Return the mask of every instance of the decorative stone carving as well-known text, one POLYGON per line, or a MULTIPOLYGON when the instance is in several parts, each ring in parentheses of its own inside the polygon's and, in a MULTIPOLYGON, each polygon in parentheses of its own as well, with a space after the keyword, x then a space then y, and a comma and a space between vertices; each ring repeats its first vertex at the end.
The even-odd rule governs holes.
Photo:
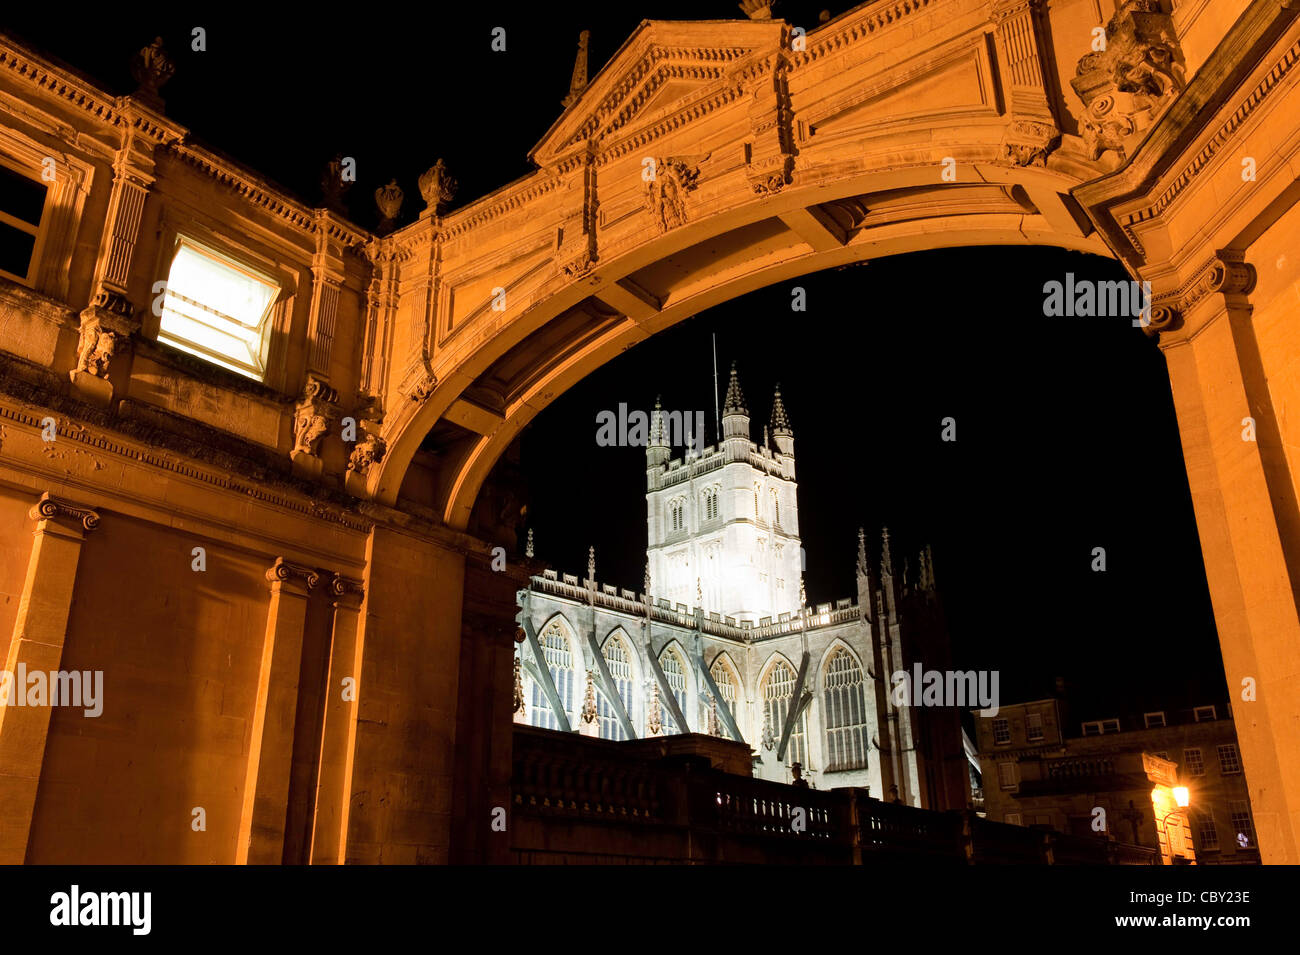
POLYGON ((1009 130, 1007 141, 1003 143, 1003 159, 1019 166, 1045 167, 1048 155, 1059 145, 1061 139, 1060 132, 1054 125, 1029 121, 1015 121, 1009 130))
POLYGON ((525 704, 525 698, 522 677, 522 671, 520 657, 516 655, 513 662, 514 682, 513 705, 512 713, 519 713, 523 711, 525 704))
POLYGON ((323 203, 326 208, 343 215, 347 215, 346 196, 354 184, 351 180, 344 180, 343 156, 337 153, 334 158, 327 163, 321 175, 320 185, 322 192, 323 203))
POLYGON ((652 688, 652 698, 649 707, 649 716, 647 724, 647 728, 651 735, 657 735, 662 731, 661 712, 661 703, 659 693, 658 683, 654 682, 652 688))
POLYGON ((115 332, 105 327, 100 317, 91 309, 82 312, 79 333, 77 366, 71 377, 75 377, 75 372, 83 372, 108 380, 108 366, 115 352, 116 340, 115 332))
POLYGON ((458 187, 457 181, 450 176, 442 159, 438 159, 435 164, 420 177, 418 183, 421 195, 427 205, 424 215, 439 214, 447 203, 454 197, 458 187))
POLYGON ((754 193, 758 195, 770 195, 778 193, 791 181, 794 167, 794 157, 787 153, 782 153, 763 162, 750 163, 746 170, 746 175, 754 193))
POLYGON ((569 92, 562 101, 562 105, 566 109, 579 99, 588 84, 588 47, 590 35, 590 30, 583 30, 580 34, 577 52, 569 92))
POLYGON ((392 179, 387 185, 375 190, 374 196, 375 202, 381 214, 381 218, 376 231, 383 236, 393 230, 404 200, 404 192, 398 185, 396 179, 392 179))
POLYGON ((45 492, 36 505, 31 508, 29 515, 32 520, 65 520, 80 525, 84 531, 93 531, 99 526, 100 515, 93 509, 81 506, 56 498, 45 492))
POLYGON ((338 601, 349 597, 359 599, 364 596, 364 583, 360 580, 336 573, 331 577, 329 585, 332 596, 338 601))
POLYGON ((1172 331, 1182 326, 1183 320, 1181 311, 1172 302, 1162 304, 1153 304, 1149 318, 1142 326, 1145 334, 1155 338, 1161 332, 1172 331))
POLYGON ((318 477, 324 466, 318 456, 318 443, 329 427, 331 422, 338 417, 337 392, 318 377, 309 374, 303 397, 295 408, 294 421, 294 445, 290 455, 297 471, 311 477, 318 477))
POLYGON ((139 85, 134 96, 149 105, 159 109, 162 104, 160 89, 174 74, 175 66, 169 54, 165 51, 163 37, 155 37, 152 43, 140 50, 133 59, 131 65, 131 72, 134 79, 139 85))
POLYGON ((685 195, 697 188, 699 175, 699 163, 707 159, 710 154, 699 156, 680 156, 655 159, 655 177, 646 184, 645 207, 652 216, 661 232, 666 232, 685 223, 687 217, 685 195))
POLYGON ((356 444, 349 458, 348 469, 363 476, 367 474, 371 466, 382 461, 386 451, 386 443, 382 437, 367 432, 364 438, 356 444))
POLYGON ((1206 297, 1214 293, 1248 295, 1254 288, 1256 277, 1255 268, 1245 261, 1242 253, 1229 250, 1220 250, 1198 270, 1183 297, 1182 312, 1188 312, 1206 297))
POLYGON ((589 669, 587 673, 586 689, 581 717, 585 724, 594 724, 598 715, 595 693, 593 671, 589 669))
POLYGON ((1125 0, 1106 26, 1106 50, 1091 52, 1080 59, 1071 85, 1086 109, 1079 126, 1089 159, 1095 160, 1112 151, 1121 162, 1126 158, 1135 138, 1151 126, 1186 85, 1183 70, 1178 62, 1182 56, 1173 27, 1172 17, 1161 12, 1158 0, 1125 0))
POLYGON ((306 566, 290 562, 281 557, 277 557, 272 567, 268 569, 265 576, 269 583, 289 583, 296 584, 308 590, 313 588, 320 582, 320 573, 306 566))
POLYGON ((711 697, 707 726, 708 735, 720 738, 721 734, 718 717, 717 702, 715 697, 711 697))

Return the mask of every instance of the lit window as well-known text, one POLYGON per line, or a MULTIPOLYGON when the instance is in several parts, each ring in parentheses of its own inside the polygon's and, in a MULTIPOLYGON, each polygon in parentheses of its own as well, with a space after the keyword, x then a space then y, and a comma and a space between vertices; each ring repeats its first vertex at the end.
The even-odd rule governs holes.
MULTIPOLYGON (((620 635, 616 633, 609 638, 602 649, 602 653, 618 694, 621 698, 626 712, 631 716, 632 706, 633 679, 630 661, 631 657, 626 644, 620 635)), ((600 736, 605 739, 622 740, 627 738, 626 731, 616 715, 613 707, 602 692, 599 696, 598 707, 600 736)))
POLYGON ((12 280, 30 285, 36 273, 42 236, 42 223, 46 221, 49 188, 36 177, 17 172, 6 165, 0 164, 0 275, 12 280))
POLYGON ((1255 848, 1255 835, 1248 802, 1243 800, 1232 800, 1230 804, 1231 818, 1238 848, 1255 848))
POLYGON ((1204 775, 1204 763, 1202 750, 1199 748, 1189 748, 1184 750, 1184 759, 1190 776, 1200 776, 1204 775))
MULTIPOLYGON (((573 707, 574 679, 573 656, 569 642, 557 620, 547 626, 539 638, 545 664, 549 670, 562 706, 571 722, 573 707)), ((560 729, 559 722, 541 686, 533 682, 531 706, 532 725, 550 729, 560 729)))
POLYGON ((273 280, 183 236, 178 241, 167 279, 158 337, 158 341, 260 382, 265 378, 270 309, 280 289, 273 280))
POLYGON ((1157 711, 1144 714, 1145 728, 1163 727, 1166 726, 1166 719, 1164 711, 1157 711))
POLYGON ((1238 750, 1236 744, 1228 744, 1218 745, 1217 750, 1222 774, 1236 774, 1242 772, 1242 767, 1238 750))
MULTIPOLYGON (((795 680, 794 671, 783 661, 778 661, 770 670, 764 682, 762 690, 766 716, 774 736, 779 740, 792 702, 795 680)), ((800 762, 805 770, 809 768, 805 746, 807 714, 805 710, 798 720, 790 738, 786 756, 787 763, 800 762)))
POLYGON ((1004 718, 998 718, 993 721, 993 726, 994 742, 999 745, 1006 744, 1011 742, 1011 737, 1009 725, 1009 721, 1004 718))
POLYGON ((1027 739, 1031 742, 1037 742, 1044 740, 1044 732, 1042 716, 1038 713, 1028 713, 1026 719, 1026 729, 1027 739))
MULTIPOLYGON (((721 697, 721 702, 734 719, 737 680, 733 670, 723 657, 719 656, 710 669, 710 674, 721 697)), ((719 731, 724 738, 731 738, 725 722, 719 719, 719 731)))
POLYGON ((827 772, 862 768, 866 766, 866 721, 862 671, 851 654, 841 647, 835 653, 826 666, 824 701, 827 732, 827 772))
MULTIPOLYGON (((681 658, 673 648, 669 647, 664 650, 659 659, 660 664, 669 687, 677 701, 679 709, 684 713, 686 709, 686 671, 681 658)), ((677 726, 670 708, 665 705, 663 709, 663 731, 665 735, 683 732, 677 726)))

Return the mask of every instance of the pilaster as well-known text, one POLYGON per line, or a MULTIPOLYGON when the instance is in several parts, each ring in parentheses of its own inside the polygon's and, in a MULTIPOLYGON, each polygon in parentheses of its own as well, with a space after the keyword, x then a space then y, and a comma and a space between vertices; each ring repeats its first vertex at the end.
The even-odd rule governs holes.
POLYGON ((60 670, 84 534, 97 528, 100 518, 95 510, 55 498, 46 492, 28 514, 37 523, 21 599, 5 661, 6 679, 0 680, 0 836, 0 864, 24 863, 51 716, 49 705, 13 705, 28 688, 17 684, 19 672, 41 671, 47 674, 60 670))

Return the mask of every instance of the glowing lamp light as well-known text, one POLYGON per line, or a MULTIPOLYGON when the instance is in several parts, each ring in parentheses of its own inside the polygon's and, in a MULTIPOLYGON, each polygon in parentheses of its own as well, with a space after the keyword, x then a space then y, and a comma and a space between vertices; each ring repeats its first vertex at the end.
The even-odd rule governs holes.
POLYGON ((1177 786, 1172 789, 1175 801, 1179 807, 1184 808, 1188 807, 1190 800, 1190 795, 1188 787, 1182 786, 1177 786))

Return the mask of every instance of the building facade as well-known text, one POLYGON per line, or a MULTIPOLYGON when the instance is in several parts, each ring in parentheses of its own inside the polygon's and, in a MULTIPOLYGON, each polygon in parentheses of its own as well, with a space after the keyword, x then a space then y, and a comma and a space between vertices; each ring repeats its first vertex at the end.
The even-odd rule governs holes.
POLYGON ((876 797, 928 808, 967 808, 970 789, 957 708, 896 705, 890 676, 920 663, 927 669, 946 669, 949 655, 928 547, 921 552, 915 581, 895 569, 887 530, 882 533, 878 560, 868 557, 865 534, 859 530, 856 594, 833 602, 804 607, 793 433, 778 388, 762 444, 751 441, 749 411, 733 366, 726 396, 721 441, 671 460, 665 413, 656 407, 647 448, 647 574, 640 593, 597 582, 593 553, 585 580, 548 569, 519 594, 524 637, 519 659, 516 722, 619 740, 680 733, 705 733, 748 743, 755 750, 754 774, 788 783, 794 763, 816 788, 863 787, 876 797))
POLYGON ((1155 710, 1134 715, 1071 723, 1061 699, 1046 699, 1003 707, 995 717, 977 720, 978 744, 982 765, 988 819, 1078 835, 1103 834, 1120 841, 1157 849, 1166 863, 1180 861, 1204 864, 1259 863, 1260 855, 1233 719, 1223 704, 1199 706, 1187 711, 1155 710), (1187 789, 1187 806, 1179 805, 1175 788, 1187 789))

